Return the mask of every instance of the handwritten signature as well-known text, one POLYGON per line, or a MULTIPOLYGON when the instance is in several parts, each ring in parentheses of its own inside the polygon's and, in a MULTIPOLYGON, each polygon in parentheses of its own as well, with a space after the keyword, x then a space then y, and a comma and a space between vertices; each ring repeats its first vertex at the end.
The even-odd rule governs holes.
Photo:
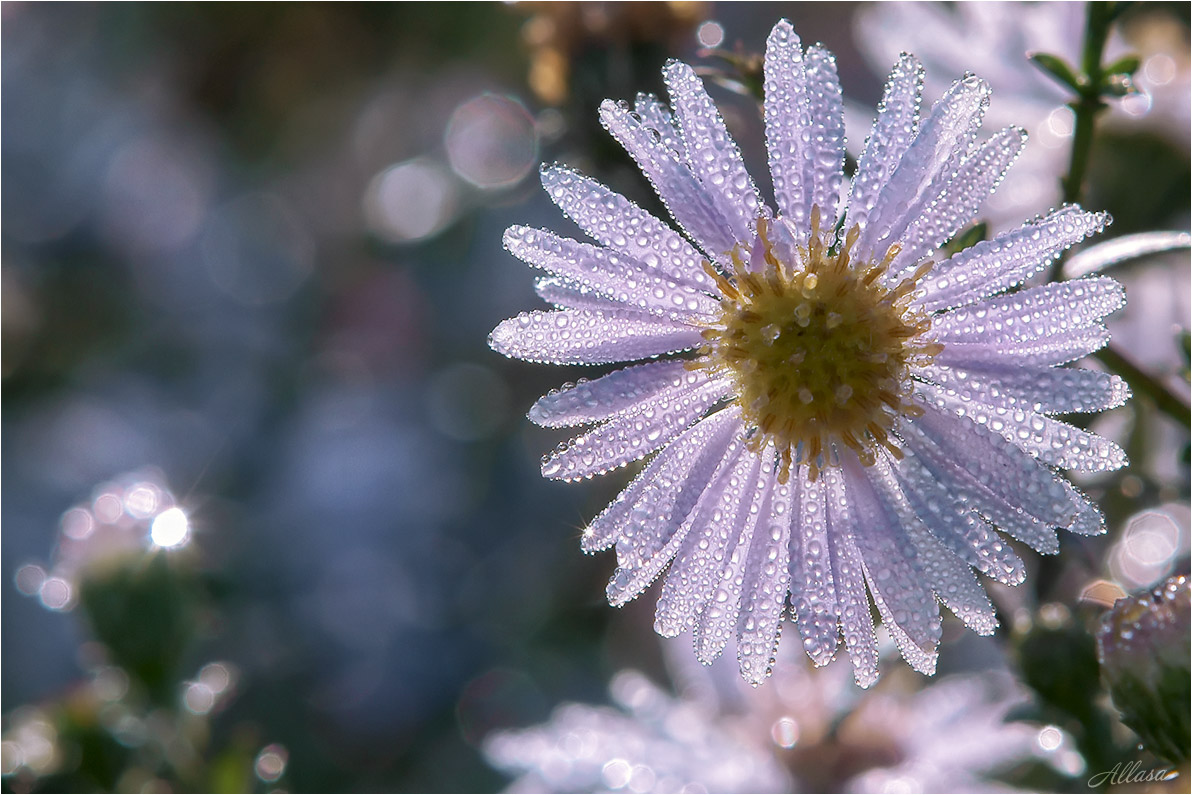
POLYGON ((1103 785, 1114 785, 1171 780, 1179 776, 1178 771, 1163 768, 1149 769, 1143 769, 1141 762, 1136 761, 1128 763, 1119 763, 1110 770, 1095 774, 1088 781, 1088 787, 1099 787, 1103 785))

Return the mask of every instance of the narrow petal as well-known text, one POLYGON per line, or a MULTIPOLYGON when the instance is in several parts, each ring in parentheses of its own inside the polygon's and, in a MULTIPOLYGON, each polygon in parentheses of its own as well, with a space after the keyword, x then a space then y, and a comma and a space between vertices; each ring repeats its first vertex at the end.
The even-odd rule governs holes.
POLYGON ((860 554, 870 593, 885 625, 908 663, 916 670, 927 675, 935 673, 937 650, 942 628, 937 602, 917 562, 917 551, 904 532, 897 513, 878 498, 861 464, 851 455, 842 460, 842 472, 848 483, 848 494, 855 521, 854 541, 860 554))
POLYGON ((618 311, 625 308, 614 300, 583 286, 558 277, 543 277, 535 280, 534 285, 535 292, 548 303, 559 309, 570 309, 600 311, 618 311))
POLYGON ((501 322, 490 335, 489 344, 495 351, 509 357, 535 362, 558 364, 598 364, 636 360, 698 347, 703 341, 698 329, 678 322, 629 310, 603 311, 569 309, 547 312, 540 311, 524 313, 501 322))
POLYGON ((962 162, 954 177, 949 181, 940 195, 926 207, 925 211, 912 221, 901 241, 902 249, 891 264, 891 272, 899 278, 975 218, 984 201, 995 191, 1009 168, 1018 157, 1026 143, 1027 135, 1023 129, 1011 127, 1001 130, 979 145, 962 162))
POLYGON ((1074 279, 1104 270, 1118 264, 1141 257, 1181 248, 1188 248, 1192 241, 1192 235, 1182 231, 1154 231, 1121 236, 1085 249, 1067 259, 1063 265, 1063 279, 1074 279))
POLYGON ((721 471, 690 519, 692 531, 687 534, 666 577, 656 608, 655 629, 662 636, 673 637, 690 628, 707 603, 723 562, 731 552, 730 545, 739 538, 739 531, 748 519, 757 482, 760 463, 756 455, 743 450, 743 446, 737 448, 735 460, 721 471))
POLYGON ((917 376, 954 391, 961 396, 990 405, 1010 409, 1022 409, 1048 414, 1096 412, 1120 406, 1130 397, 1129 387, 1119 376, 1101 371, 1073 368, 1026 368, 1010 367, 982 370, 970 370, 932 365, 916 370, 917 376))
POLYGON ((1071 532, 1081 535, 1090 536, 1102 535, 1106 532, 1105 520, 1104 516, 1097 506, 1090 501, 1075 487, 1065 479, 1063 485, 1070 501, 1077 511, 1074 521, 1066 528, 1071 532))
POLYGON ((755 221, 762 209, 762 203, 752 179, 746 169, 738 147, 729 134, 721 117, 699 78, 691 67, 681 62, 671 60, 663 71, 692 169, 731 229, 737 243, 747 246, 753 242, 755 221))
POLYGON ((880 455, 875 465, 866 469, 866 473, 875 487, 899 517, 900 523, 917 552, 919 565, 927 582, 942 602, 970 628, 982 635, 991 635, 998 625, 994 608, 967 564, 936 539, 914 511, 894 472, 899 462, 891 461, 889 455, 880 455))
POLYGON ((769 505, 764 509, 755 532, 746 568, 738 627, 738 661, 741 673, 747 682, 758 685, 769 676, 777 648, 780 625, 789 587, 788 559, 794 484, 774 483, 771 488, 769 505))
POLYGON ((715 561, 713 568, 718 574, 713 580, 710 595, 698 619, 693 633, 697 658, 708 666, 718 658, 736 631, 740 610, 745 571, 755 532, 769 505, 772 487, 775 482, 772 461, 765 461, 761 456, 754 456, 757 460, 755 483, 748 511, 737 531, 737 538, 726 547, 724 560, 715 561))
POLYGON ((711 258, 718 259, 733 247, 734 242, 729 225, 715 206, 707 192, 686 164, 678 159, 674 151, 660 141, 652 128, 635 119, 627 107, 607 100, 600 107, 600 118, 605 127, 625 148, 649 180, 672 216, 711 258))
POLYGON ((669 443, 733 388, 727 379, 714 379, 689 390, 673 394, 662 394, 642 402, 634 412, 616 417, 562 445, 542 463, 542 475, 552 479, 571 481, 602 474, 641 458, 669 443))
POLYGON ((1110 334, 1103 326, 1096 326, 1090 329, 1083 329, 1057 334, 1047 338, 1013 343, 979 343, 949 342, 934 361, 936 365, 972 370, 1013 367, 1030 368, 1047 367, 1064 364, 1090 354, 1104 346, 1109 340, 1110 334))
POLYGON ((709 291, 716 290, 712 280, 701 268, 702 256, 681 235, 634 203, 597 182, 569 169, 556 166, 542 169, 541 179, 545 189, 562 211, 592 238, 603 245, 614 249, 681 284, 709 291))
POLYGON ((1046 267, 1064 251, 1089 235, 1102 230, 1110 221, 1106 213, 1086 213, 1076 206, 1067 206, 1038 221, 978 243, 936 266, 922 284, 924 296, 919 305, 926 311, 935 311, 968 304, 1021 283, 1046 267))
POLYGON ((642 471, 584 530, 580 545, 585 552, 590 553, 608 548, 620 539, 626 526, 637 519, 635 512, 658 516, 658 512, 652 510, 657 498, 657 489, 650 488, 656 481, 675 482, 683 479, 688 473, 697 470, 706 454, 718 461, 723 454, 729 438, 736 429, 739 421, 739 410, 730 408, 715 413, 692 426, 651 460, 642 471))
POLYGON ((826 489, 822 478, 812 482, 806 465, 800 465, 790 480, 798 485, 796 508, 791 514, 790 549, 789 559, 791 603, 806 654, 819 667, 831 662, 837 648, 839 631, 838 602, 833 581, 827 522, 826 489))
POLYGON ((1040 520, 1058 526, 1067 526, 1074 513, 1063 487, 1063 479, 999 434, 970 420, 941 410, 930 404, 925 404, 925 414, 917 420, 903 424, 899 432, 917 432, 928 436, 954 468, 963 470, 996 494, 1012 502, 1040 520))
POLYGON ((914 56, 903 53, 889 75, 873 126, 858 162, 857 172, 851 186, 847 214, 847 226, 864 225, 883 187, 888 181, 918 131, 919 111, 924 75, 923 67, 914 56))
POLYGON ((934 106, 887 183, 881 190, 855 248, 859 256, 872 258, 885 253, 889 246, 900 241, 909 223, 919 216, 953 176, 976 133, 989 99, 990 89, 985 81, 971 75, 956 82, 934 106))
POLYGON ((827 490, 828 534, 833 575, 840 608, 840 621, 846 648, 853 666, 855 680, 860 687, 867 688, 876 682, 878 675, 876 638, 870 613, 870 603, 866 590, 862 560, 854 541, 856 524, 845 479, 836 467, 832 467, 822 474, 827 490))
POLYGON ((769 34, 764 60, 764 116, 768 157, 775 197, 783 217, 792 222, 792 226, 800 236, 798 243, 806 244, 813 190, 806 173, 806 164, 809 159, 808 146, 803 135, 809 136, 812 123, 809 105, 807 77, 801 42, 788 21, 782 19, 769 34))
POLYGON ((838 218, 841 187, 843 176, 845 133, 842 93, 834 55, 820 46, 812 46, 806 51, 805 62, 809 108, 812 125, 804 170, 807 182, 811 187, 811 205, 820 207, 822 228, 835 229, 838 218))
POLYGON ((947 311, 932 318, 932 333, 935 339, 945 343, 951 342, 1008 344, 1051 338, 1068 332, 1085 330, 1125 304, 1124 290, 1118 282, 1104 276, 1042 285, 1011 294, 985 300, 971 306, 947 311))
MULTIPOLYGON (((715 427, 708 433, 712 438, 693 461, 672 460, 672 465, 659 470, 649 483, 634 508, 630 511, 617 543, 618 568, 609 582, 606 594, 611 605, 620 606, 634 598, 647 588, 672 559, 689 532, 700 504, 706 500, 709 487, 721 472, 736 459, 739 443, 732 440, 732 433, 723 433, 715 427)), ((726 424, 731 430, 734 420, 726 424)))
POLYGON ((1026 579, 1025 564, 995 531, 971 512, 969 503, 975 490, 966 471, 950 464, 930 441, 909 426, 902 435, 904 443, 904 458, 894 470, 900 486, 913 510, 934 537, 951 552, 982 573, 1008 585, 1019 585, 1026 579))
POLYGON ((504 245, 510 253, 529 264, 547 270, 574 285, 585 287, 627 307, 658 314, 670 314, 682 316, 710 316, 719 310, 719 302, 698 288, 679 283, 650 269, 637 261, 608 249, 560 237, 549 231, 514 225, 505 232, 504 245))
POLYGON ((641 118, 642 122, 659 133, 661 143, 673 152, 678 161, 690 166, 690 160, 687 148, 670 109, 666 104, 653 95, 646 93, 637 93, 634 105, 634 112, 641 118))
POLYGON ((592 423, 631 413, 642 402, 660 395, 674 395, 684 393, 707 382, 707 377, 702 371, 688 369, 683 360, 663 360, 622 368, 592 380, 584 379, 543 396, 528 411, 528 419, 543 427, 556 428, 592 423))

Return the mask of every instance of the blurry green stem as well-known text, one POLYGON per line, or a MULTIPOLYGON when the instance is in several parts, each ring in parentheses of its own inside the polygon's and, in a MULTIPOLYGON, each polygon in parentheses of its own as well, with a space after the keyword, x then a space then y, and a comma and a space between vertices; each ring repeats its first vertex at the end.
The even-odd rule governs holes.
POLYGON ((1161 411, 1187 427, 1192 427, 1192 410, 1187 402, 1180 396, 1139 368, 1111 345, 1097 352, 1093 355, 1113 372, 1123 377, 1136 392, 1143 394, 1152 400, 1161 411))
POLYGON ((1075 113, 1075 125, 1070 164, 1067 176, 1062 180, 1063 198, 1066 203, 1079 203, 1081 196, 1093 140, 1095 118, 1106 106, 1101 98, 1104 76, 1101 63, 1105 45, 1112 22, 1116 14, 1116 3, 1106 2, 1090 2, 1087 6, 1088 12, 1081 66, 1082 78, 1078 95, 1070 104, 1075 113))

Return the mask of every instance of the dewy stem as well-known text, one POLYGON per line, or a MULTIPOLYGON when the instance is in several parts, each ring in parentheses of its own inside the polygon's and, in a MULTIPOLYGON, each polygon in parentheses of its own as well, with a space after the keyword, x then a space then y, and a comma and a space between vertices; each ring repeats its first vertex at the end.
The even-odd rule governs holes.
POLYGON ((1184 399, 1161 382, 1153 378, 1142 370, 1111 344, 1092 355, 1113 372, 1125 379, 1135 391, 1149 397, 1155 404, 1158 409, 1186 427, 1192 427, 1192 409, 1184 399))

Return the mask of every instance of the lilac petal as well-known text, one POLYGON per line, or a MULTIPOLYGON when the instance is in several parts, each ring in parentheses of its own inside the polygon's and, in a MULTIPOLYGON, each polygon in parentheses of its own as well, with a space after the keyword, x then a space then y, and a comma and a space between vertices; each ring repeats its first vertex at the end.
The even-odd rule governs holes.
POLYGON ((916 137, 903 156, 893 174, 881 191, 858 241, 856 251, 860 258, 880 258, 889 246, 900 241, 908 225, 921 214, 940 193, 956 171, 980 124, 990 93, 988 83, 970 75, 956 82, 933 107, 916 137))
POLYGON ((833 576, 840 607, 840 622, 844 637, 844 642, 852 663, 856 684, 866 689, 876 682, 878 674, 876 638, 870 613, 870 604, 866 590, 862 560, 854 541, 857 526, 844 476, 836 467, 830 467, 822 474, 827 490, 827 504, 828 532, 833 576))
POLYGON ((921 383, 917 389, 943 411, 966 417, 979 425, 987 427, 1021 448, 1052 465, 1073 470, 1091 472, 1118 469, 1126 464, 1126 455, 1118 445, 1095 434, 1084 431, 1061 421, 1029 411, 992 407, 967 399, 950 390, 921 383))
POLYGON ((1073 281, 1046 284, 1012 294, 989 299, 973 305, 945 312, 932 318, 933 338, 945 343, 954 342, 1007 344, 1051 338, 1068 332, 1087 329, 1125 304, 1124 290, 1118 282, 1104 276, 1073 281))
POLYGON ((821 227, 830 230, 835 228, 838 218, 844 160, 845 131, 842 93, 834 55, 820 46, 808 47, 805 57, 808 99, 812 125, 804 172, 811 189, 811 204, 821 208, 821 227))
POLYGON ((617 311, 625 308, 611 299, 588 288, 557 277, 543 277, 535 280, 534 285, 535 292, 547 302, 560 309, 570 309, 604 311, 617 311))
POLYGON ((698 347, 703 341, 698 329, 679 322, 630 310, 599 311, 578 309, 527 312, 501 322, 490 335, 489 344, 495 351, 509 357, 534 362, 558 364, 598 364, 637 360, 698 347))
POLYGON ((1097 506, 1090 501, 1074 486, 1065 479, 1063 485, 1070 501, 1077 511, 1075 518, 1067 528, 1071 532, 1081 535, 1090 536, 1102 535, 1106 532, 1105 520, 1104 516, 1097 506))
POLYGON ((1000 131, 977 147, 961 164, 957 172, 934 202, 929 205, 924 212, 912 221, 901 241, 902 250, 891 263, 891 272, 901 277, 973 219, 988 196, 995 191, 1009 168, 1018 157, 1026 143, 1027 137, 1025 130, 1011 127, 1000 131))
POLYGON ((682 236, 634 203, 597 182, 574 171, 557 166, 543 169, 541 179, 547 192, 564 213, 597 242, 614 249, 681 284, 709 291, 716 289, 711 279, 701 268, 702 256, 682 236))
POLYGON ((915 57, 904 53, 891 71, 872 129, 858 162, 857 173, 851 186, 847 212, 847 225, 864 224, 875 203, 882 188, 888 181, 918 131, 918 115, 923 83, 923 68, 915 57))
POLYGON ((646 93, 638 93, 635 99, 634 111, 641 119, 643 123, 659 133, 661 143, 671 150, 679 161, 691 167, 687 148, 670 109, 654 95, 646 93))
POLYGON ((808 81, 801 42, 788 21, 782 19, 769 34, 764 60, 764 116, 768 157, 775 197, 782 216, 789 220, 799 236, 798 244, 806 245, 813 191, 806 169, 810 156, 804 134, 809 134, 813 123, 808 102, 808 81))
POLYGON ((935 359, 935 364, 960 369, 977 370, 1012 367, 1030 368, 1047 367, 1064 364, 1094 352, 1108 343, 1110 336, 1105 328, 1098 326, 1091 329, 1083 329, 1057 334, 1049 338, 1013 343, 976 343, 950 342, 935 359))
POLYGON ((752 477, 755 483, 748 513, 740 524, 736 540, 726 547, 724 559, 714 559, 712 566, 714 573, 719 572, 718 577, 714 577, 710 594, 698 619, 693 633, 697 658, 708 666, 718 658, 735 632, 738 623, 746 565, 755 531, 769 506, 772 486, 775 482, 772 462, 753 455, 757 460, 757 474, 752 477))
POLYGON ((855 518, 854 541, 860 554, 870 593, 887 629, 895 640, 904 658, 916 670, 927 675, 934 674, 942 626, 937 603, 916 561, 917 553, 902 529, 897 514, 879 500, 861 464, 852 456, 844 456, 842 462, 843 475, 847 480, 851 510, 855 518))
POLYGON ((771 488, 769 505, 764 508, 755 532, 746 568, 738 627, 738 662, 743 679, 753 684, 759 684, 769 676, 776 653, 782 616, 789 587, 788 558, 794 484, 774 483, 771 488))
POLYGON ((738 539, 740 529, 748 520, 761 462, 757 456, 738 447, 734 461, 720 472, 689 519, 693 532, 689 532, 680 547, 664 583, 656 608, 655 630, 663 636, 674 637, 689 628, 707 603, 723 562, 731 552, 731 545, 738 539))
POLYGON ((650 488, 657 482, 677 482, 699 468, 704 455, 713 456, 717 461, 722 456, 731 434, 738 428, 739 410, 731 408, 715 413, 692 426, 651 460, 643 470, 584 530, 581 541, 583 551, 589 553, 608 548, 620 539, 627 525, 640 517, 636 514, 659 515, 652 509, 658 497, 657 488, 650 488))
POLYGON ((721 117, 699 78, 691 67, 681 62, 672 61, 662 70, 687 150, 690 166, 729 225, 737 242, 745 247, 753 242, 755 221, 763 207, 756 188, 746 169, 738 147, 729 134, 721 117))
POLYGON ((699 425, 713 425, 705 433, 709 439, 691 460, 672 457, 668 466, 659 467, 628 514, 617 541, 618 567, 607 587, 606 594, 611 606, 621 606, 637 596, 653 581, 672 559, 690 531, 697 507, 706 500, 709 487, 724 469, 736 460, 740 443, 732 438, 739 418, 731 417, 715 426, 710 419, 699 425))
POLYGON ((607 100, 600 107, 600 117, 604 126, 625 148, 651 183, 674 219, 679 223, 710 257, 718 259, 732 248, 734 243, 728 224, 716 208, 707 192, 686 164, 678 159, 673 151, 657 139, 655 130, 634 118, 627 107, 607 100))
POLYGON ((1063 479, 999 434, 972 421, 943 411, 929 404, 924 404, 925 414, 917 420, 903 424, 901 430, 921 433, 929 438, 952 464, 952 468, 965 471, 1000 497, 1011 502, 1041 521, 1058 526, 1066 526, 1074 513, 1063 487, 1063 479))
POLYGON ((934 537, 951 552, 979 571, 1007 585, 1019 585, 1026 579, 1025 564, 993 529, 970 512, 968 503, 977 492, 967 472, 951 464, 933 443, 917 432, 912 423, 906 423, 903 428, 904 458, 894 471, 901 487, 915 513, 934 537))
POLYGON ((937 265, 922 284, 924 296, 919 305, 927 312, 965 305, 1021 283, 1047 266, 1064 251, 1090 234, 1101 231, 1110 221, 1106 213, 1086 213, 1076 206, 1066 206, 1043 219, 978 243, 937 265))
POLYGON ((514 226, 505 231, 504 243, 507 250, 519 259, 561 277, 571 284, 587 288, 625 306, 657 314, 708 316, 719 311, 719 302, 697 288, 680 284, 669 278, 661 276, 634 260, 607 249, 560 237, 551 232, 522 226, 514 226))
POLYGON ((641 458, 658 449, 677 436, 714 404, 731 391, 731 383, 725 379, 714 379, 689 390, 672 394, 661 394, 640 404, 633 412, 616 417, 560 446, 558 450, 545 459, 542 465, 542 474, 547 478, 571 481, 602 474, 641 458))
POLYGON ((1095 412, 1120 406, 1130 397, 1129 387, 1119 376, 1099 371, 1074 368, 1027 369, 1015 367, 980 370, 969 370, 931 365, 917 370, 916 376, 952 390, 961 396, 993 406, 1012 409, 1023 409, 1048 414, 1095 412))
POLYGON ((917 552, 919 565, 927 582, 944 605, 963 621, 965 625, 982 635, 991 635, 998 625, 994 608, 967 564, 932 535, 928 528, 915 513, 894 472, 897 462, 891 462, 888 455, 881 455, 874 466, 867 468, 866 472, 874 486, 896 513, 903 528, 917 552))
POLYGON ((528 418, 542 427, 557 428, 597 422, 632 412, 641 402, 662 394, 670 395, 681 394, 707 382, 707 375, 699 370, 689 370, 684 360, 663 360, 623 368, 592 380, 584 379, 543 396, 529 409, 528 418))
POLYGON ((838 603, 833 582, 827 524, 826 488, 822 479, 811 482, 806 465, 801 465, 792 475, 791 481, 798 484, 798 492, 791 518, 789 565, 790 575, 790 601, 806 653, 817 667, 831 662, 837 648, 839 629, 838 603))

